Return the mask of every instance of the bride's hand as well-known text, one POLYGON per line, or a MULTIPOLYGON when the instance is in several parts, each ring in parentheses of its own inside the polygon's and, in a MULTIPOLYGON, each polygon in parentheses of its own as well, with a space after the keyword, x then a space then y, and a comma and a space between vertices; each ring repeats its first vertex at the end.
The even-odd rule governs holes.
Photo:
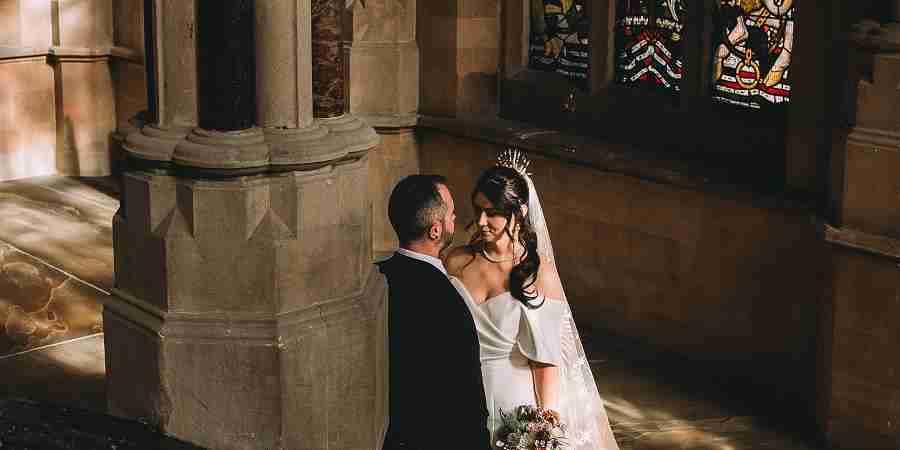
POLYGON ((543 409, 545 415, 544 419, 556 425, 561 423, 561 416, 559 412, 553 409, 547 408, 543 409))

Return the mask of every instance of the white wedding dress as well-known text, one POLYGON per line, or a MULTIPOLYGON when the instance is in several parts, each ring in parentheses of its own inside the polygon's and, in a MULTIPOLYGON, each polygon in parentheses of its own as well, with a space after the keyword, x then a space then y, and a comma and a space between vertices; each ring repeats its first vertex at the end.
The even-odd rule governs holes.
MULTIPOLYGON (((495 432, 501 423, 499 419, 500 412, 511 413, 520 405, 537 405, 532 372, 528 360, 557 366, 561 364, 560 330, 565 303, 549 299, 538 309, 527 308, 508 291, 477 304, 459 279, 451 277, 451 282, 460 293, 472 313, 479 339, 482 370, 492 443, 496 442, 495 432)), ((560 405, 542 405, 556 410, 560 405)))
POLYGON ((528 308, 507 291, 477 304, 464 284, 452 275, 449 279, 470 308, 479 338, 480 353, 491 436, 491 444, 495 449, 495 433, 500 425, 499 414, 501 410, 506 413, 521 405, 537 405, 533 377, 529 360, 557 366, 559 370, 557 404, 543 405, 559 412, 563 423, 567 426, 566 450, 619 450, 584 350, 556 267, 554 254, 542 208, 531 178, 523 173, 529 187, 528 217, 536 233, 541 263, 549 265, 549 278, 543 283, 557 283, 562 299, 546 299, 539 308, 528 308))

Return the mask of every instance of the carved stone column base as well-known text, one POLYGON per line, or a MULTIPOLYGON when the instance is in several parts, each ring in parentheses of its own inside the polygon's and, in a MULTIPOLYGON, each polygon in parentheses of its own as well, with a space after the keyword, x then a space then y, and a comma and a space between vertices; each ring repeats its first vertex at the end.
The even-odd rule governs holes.
POLYGON ((108 407, 114 414, 145 420, 182 439, 215 449, 378 449, 387 416, 386 293, 383 279, 371 263, 371 201, 367 190, 369 158, 365 157, 317 169, 216 180, 203 180, 133 171, 123 174, 122 206, 114 218, 116 290, 104 307, 108 407))
POLYGON ((167 162, 171 161, 176 147, 190 132, 190 128, 159 128, 153 125, 145 125, 140 131, 134 132, 128 134, 123 145, 124 150, 131 156, 141 159, 153 161, 167 162))
POLYGON ((349 154, 357 153, 369 150, 377 146, 380 141, 379 137, 373 128, 357 117, 351 114, 345 114, 338 117, 317 119, 316 121, 342 140, 346 147, 349 154))
POLYGON ((176 146, 172 161, 180 165, 208 169, 238 169, 263 167, 269 164, 269 150, 266 144, 262 130, 258 128, 253 128, 235 131, 216 131, 197 128, 190 133, 187 138, 176 146))
POLYGON ((316 122, 305 128, 268 128, 264 129, 266 141, 269 145, 271 152, 271 164, 275 169, 279 166, 290 166, 312 164, 335 160, 345 157, 349 153, 344 141, 337 135, 330 132, 328 128, 321 126, 316 122))

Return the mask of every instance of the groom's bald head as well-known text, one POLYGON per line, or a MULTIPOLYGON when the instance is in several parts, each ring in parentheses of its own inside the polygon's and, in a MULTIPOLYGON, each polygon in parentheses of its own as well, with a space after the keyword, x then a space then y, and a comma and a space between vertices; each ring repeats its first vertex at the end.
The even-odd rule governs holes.
POLYGON ((400 181, 393 190, 389 200, 388 211, 389 219, 398 237, 401 246, 423 239, 435 221, 443 221, 448 211, 448 205, 442 197, 440 192, 441 186, 446 190, 447 181, 445 177, 438 175, 411 175, 400 181))

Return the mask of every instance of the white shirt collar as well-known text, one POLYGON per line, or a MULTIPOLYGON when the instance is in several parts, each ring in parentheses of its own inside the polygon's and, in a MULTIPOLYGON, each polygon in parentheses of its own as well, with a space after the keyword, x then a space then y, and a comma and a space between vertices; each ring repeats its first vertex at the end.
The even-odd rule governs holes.
POLYGON ((442 272, 446 277, 447 272, 441 260, 432 256, 427 255, 403 248, 399 248, 396 252, 408 257, 422 261, 430 264, 442 272))

